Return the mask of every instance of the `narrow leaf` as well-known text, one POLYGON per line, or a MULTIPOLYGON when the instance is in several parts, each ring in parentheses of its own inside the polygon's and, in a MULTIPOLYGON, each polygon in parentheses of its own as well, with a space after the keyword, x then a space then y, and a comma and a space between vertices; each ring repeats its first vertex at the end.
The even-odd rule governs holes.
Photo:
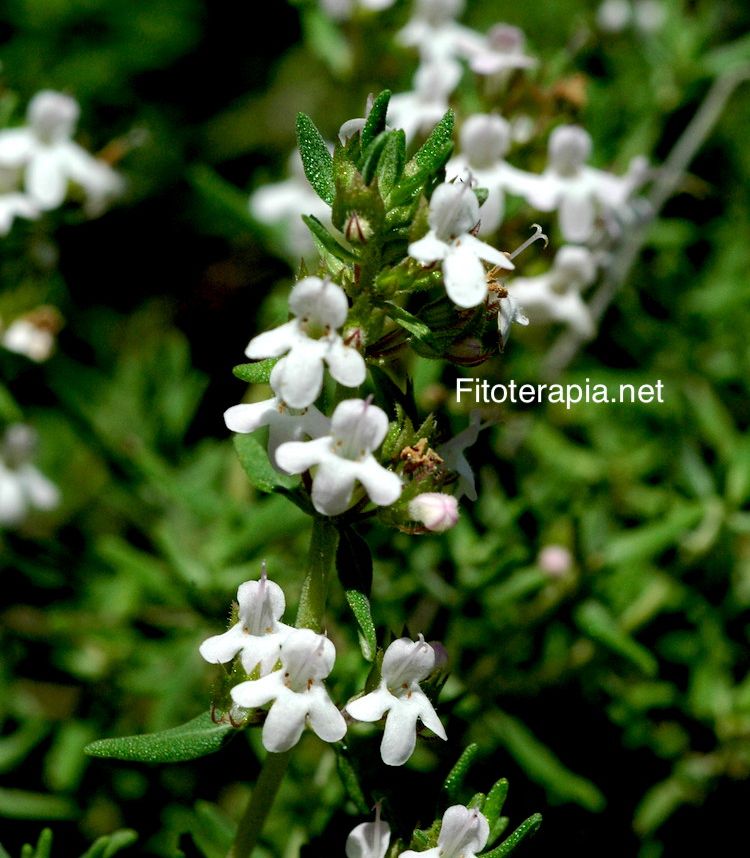
POLYGON ((371 589, 373 572, 372 558, 369 546, 352 527, 341 527, 336 554, 336 566, 338 575, 344 589, 346 598, 358 625, 358 633, 361 650, 366 660, 373 661, 377 650, 377 640, 368 597, 371 589))
POLYGON ((333 160, 324 139, 311 119, 305 113, 298 113, 296 127, 298 143, 306 177, 320 198, 329 205, 332 205, 335 195, 335 186, 333 172, 333 160))
POLYGON ((194 759, 216 752, 235 731, 230 725, 213 722, 210 713, 203 713, 185 724, 157 733, 97 740, 85 747, 85 752, 91 756, 114 759, 154 763, 167 762, 177 762, 194 759))
POLYGON ((345 263, 356 263, 359 259, 352 251, 342 245, 332 236, 321 222, 315 217, 311 215, 303 215, 302 218, 305 223, 314 237, 322 246, 327 251, 339 260, 345 263))
POLYGON ((391 94, 390 90, 383 90, 375 99, 368 115, 361 133, 361 143, 362 151, 365 152, 367 148, 377 136, 385 130, 386 124, 386 117, 391 94))
POLYGON ((387 198, 400 178, 404 167, 406 147, 405 134, 401 129, 389 133, 388 137, 378 164, 378 186, 383 199, 387 198))
POLYGON ((371 143, 363 157, 363 164, 361 172, 365 183, 369 185, 375 176, 379 163, 381 155, 387 143, 389 135, 387 132, 383 132, 371 143))
POLYGON ((444 781, 443 788, 451 801, 456 802, 459 798, 460 792, 462 788, 464 780, 468 771, 479 751, 479 745, 473 742, 465 749, 456 763, 444 781))
POLYGON ((508 780, 504 778, 499 780, 494 784, 489 793, 486 800, 483 813, 487 818, 492 829, 499 820, 501 816, 503 806, 507 797, 509 786, 508 780))
POLYGON ((274 469, 269 460, 266 450, 252 434, 237 434, 234 438, 234 444, 241 464, 252 485, 261 491, 269 493, 289 489, 297 484, 298 478, 281 474, 274 469))
POLYGON ((269 384, 271 372, 278 360, 277 358, 269 358, 257 362, 241 364, 234 367, 232 371, 235 377, 250 384, 269 384))
POLYGON ((372 618, 369 600, 363 593, 357 590, 346 590, 345 596, 359 627, 359 641, 363 656, 368 661, 373 661, 377 648, 376 632, 372 618))
POLYGON ((339 775, 349 797, 355 805, 359 813, 367 815, 370 811, 370 805, 367 800, 363 791, 357 771, 353 763, 349 757, 345 752, 341 751, 337 755, 337 763, 339 775))
POLYGON ((586 635, 613 652, 625 658, 650 677, 658 673, 658 662, 651 652, 631 637, 619 624, 617 620, 603 604, 593 600, 589 600, 578 606, 574 614, 576 624, 586 635))
POLYGON ((111 858, 118 852, 132 845, 137 841, 138 837, 137 833, 130 829, 121 829, 109 835, 103 836, 97 839, 94 843, 80 858, 111 858))
POLYGON ((537 813, 527 819, 499 846, 490 852, 483 854, 482 858, 503 858, 513 852, 525 839, 537 832, 542 822, 542 815, 537 813))
POLYGON ((445 164, 445 151, 447 146, 452 146, 452 137, 455 118, 453 112, 449 110, 435 127, 425 142, 414 155, 405 168, 405 174, 410 176, 425 172, 430 173, 436 172, 445 164))

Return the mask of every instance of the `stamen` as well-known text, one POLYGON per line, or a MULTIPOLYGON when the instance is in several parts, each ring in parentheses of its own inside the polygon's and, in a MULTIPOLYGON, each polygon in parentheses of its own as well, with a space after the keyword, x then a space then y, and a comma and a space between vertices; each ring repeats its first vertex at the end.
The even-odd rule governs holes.
POLYGON ((532 244, 539 239, 543 240, 545 249, 548 246, 549 242, 548 236, 543 231, 539 224, 532 224, 532 228, 535 230, 534 234, 519 246, 518 248, 508 255, 510 260, 512 260, 532 244))

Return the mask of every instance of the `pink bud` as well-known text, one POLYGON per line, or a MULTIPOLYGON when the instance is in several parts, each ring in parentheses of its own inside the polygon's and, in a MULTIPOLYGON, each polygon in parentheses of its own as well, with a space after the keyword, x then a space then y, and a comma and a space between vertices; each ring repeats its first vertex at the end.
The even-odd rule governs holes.
POLYGON ((459 516, 457 500, 454 496, 436 492, 418 494, 409 504, 408 509, 410 517, 414 520, 422 523, 426 529, 435 532, 442 532, 454 526, 459 516))
POLYGON ((571 553, 566 547, 560 545, 552 544, 546 546, 540 551, 537 562, 540 568, 552 577, 561 577, 567 574, 570 570, 572 566, 573 560, 571 553))

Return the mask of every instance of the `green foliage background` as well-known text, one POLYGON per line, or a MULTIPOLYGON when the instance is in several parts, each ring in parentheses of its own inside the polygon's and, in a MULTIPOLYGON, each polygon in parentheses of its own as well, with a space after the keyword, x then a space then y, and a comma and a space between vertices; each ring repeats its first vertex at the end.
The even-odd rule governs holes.
MULTIPOLYGON (((13 0, 2 11, 2 105, 15 120, 34 91, 51 86, 73 92, 83 105, 82 137, 94 150, 116 137, 136 143, 120 165, 130 184, 127 200, 103 218, 86 223, 72 208, 35 225, 19 224, 2 245, 0 309, 46 300, 59 304, 67 321, 56 357, 41 367, 3 353, 3 377, 41 436, 41 466, 62 488, 62 506, 0 537, 4 603, 0 615, 0 828, 3 847, 12 855, 52 824, 58 855, 81 854, 94 839, 120 828, 136 828, 140 838, 127 854, 172 856, 186 831, 206 857, 220 856, 258 768, 259 737, 250 731, 216 756, 156 769, 89 759, 81 751, 93 738, 165 729, 207 710, 214 673, 197 655, 199 641, 220 629, 237 584, 257 575, 262 559, 295 606, 309 534, 306 516, 281 497, 256 493, 247 485, 220 417, 246 390, 230 373, 251 334, 283 319, 292 272, 266 249, 275 241, 247 215, 247 191, 283 174, 298 109, 309 113, 332 139, 342 120, 360 114, 367 92, 407 86, 415 58, 390 46, 390 35, 408 13, 405 4, 339 31, 319 16, 314 5, 272 5, 250 33, 231 5, 169 0, 133 4, 122 0, 13 0)), ((423 745, 397 783, 400 798, 432 820, 434 773, 446 773, 467 740, 481 746, 471 789, 503 775, 512 781, 508 809, 515 820, 545 810, 545 825, 525 854, 640 856, 696 855, 721 841, 727 855, 740 854, 745 825, 734 809, 747 800, 750 771, 750 500, 749 382, 750 89, 741 86, 657 224, 594 342, 575 360, 563 381, 665 383, 664 405, 507 407, 470 455, 480 474, 480 499, 445 538, 415 538, 374 530, 367 535, 375 556, 373 611, 378 628, 399 634, 404 623, 446 643, 453 671, 443 696, 452 748, 423 745), (570 575, 550 580, 535 563, 547 543, 567 544, 576 560, 570 575)), ((542 85, 582 74, 587 99, 558 103, 559 118, 580 120, 594 136, 596 164, 622 169, 634 153, 664 160, 716 77, 750 64, 747 10, 735 2, 667 2, 667 24, 659 37, 603 36, 593 26, 593 5, 566 0, 552 4, 469 3, 467 19, 482 29, 499 19, 520 25, 544 65, 542 85)), ((345 797, 332 753, 310 736, 301 745, 264 839, 267 855, 323 854, 342 854, 345 834, 360 818, 345 797)), ((476 371, 492 380, 538 380, 555 331, 540 329, 515 333, 507 354, 476 371)), ((365 670, 340 589, 334 588, 329 628, 340 654, 330 688, 341 701, 361 687, 365 670)), ((414 369, 421 403, 452 399, 452 377, 424 360, 414 369)), ((372 737, 363 731, 357 752, 366 763, 377 759, 372 737)), ((508 239, 525 234, 531 213, 517 212, 508 239)), ((550 257, 539 253, 526 270, 545 269, 550 257)), ((454 407, 454 430, 465 426, 466 412, 454 407)))

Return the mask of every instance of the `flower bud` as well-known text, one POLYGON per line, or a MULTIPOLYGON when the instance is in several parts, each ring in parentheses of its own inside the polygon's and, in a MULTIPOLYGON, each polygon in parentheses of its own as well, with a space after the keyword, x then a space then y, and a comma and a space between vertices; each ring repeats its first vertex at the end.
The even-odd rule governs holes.
POLYGON ((537 561, 538 566, 551 577, 558 578, 565 576, 572 568, 573 559, 570 551, 564 546, 555 544, 551 544, 544 547, 540 552, 537 561))
POLYGON ((31 100, 28 107, 28 122, 40 139, 49 142, 61 140, 71 137, 79 118, 80 110, 78 103, 68 95, 50 90, 43 90, 36 94, 31 100))
POLYGON ((583 128, 573 125, 565 125, 557 127, 552 133, 549 140, 549 156, 550 162, 556 172, 561 175, 566 176, 575 174, 591 156, 592 142, 590 135, 583 128))
POLYGON ((446 359, 459 366, 470 367, 478 366, 484 363, 492 356, 492 352, 485 347, 480 339, 474 336, 468 336, 451 344, 445 354, 446 359))
POLYGON ((344 227, 344 234, 348 242, 355 244, 365 244, 373 236, 373 230, 369 221, 357 212, 351 212, 348 217, 344 227))
POLYGON ((511 132, 509 123, 500 116, 477 114, 470 117, 464 124, 460 133, 461 148, 466 155, 471 166, 477 169, 487 168, 493 166, 507 154, 510 142, 511 132))
POLYGON ((424 525, 426 529, 435 532, 442 532, 449 529, 455 525, 459 516, 457 499, 451 495, 437 492, 427 492, 418 495, 409 502, 408 509, 409 515, 413 520, 418 521, 424 525))

